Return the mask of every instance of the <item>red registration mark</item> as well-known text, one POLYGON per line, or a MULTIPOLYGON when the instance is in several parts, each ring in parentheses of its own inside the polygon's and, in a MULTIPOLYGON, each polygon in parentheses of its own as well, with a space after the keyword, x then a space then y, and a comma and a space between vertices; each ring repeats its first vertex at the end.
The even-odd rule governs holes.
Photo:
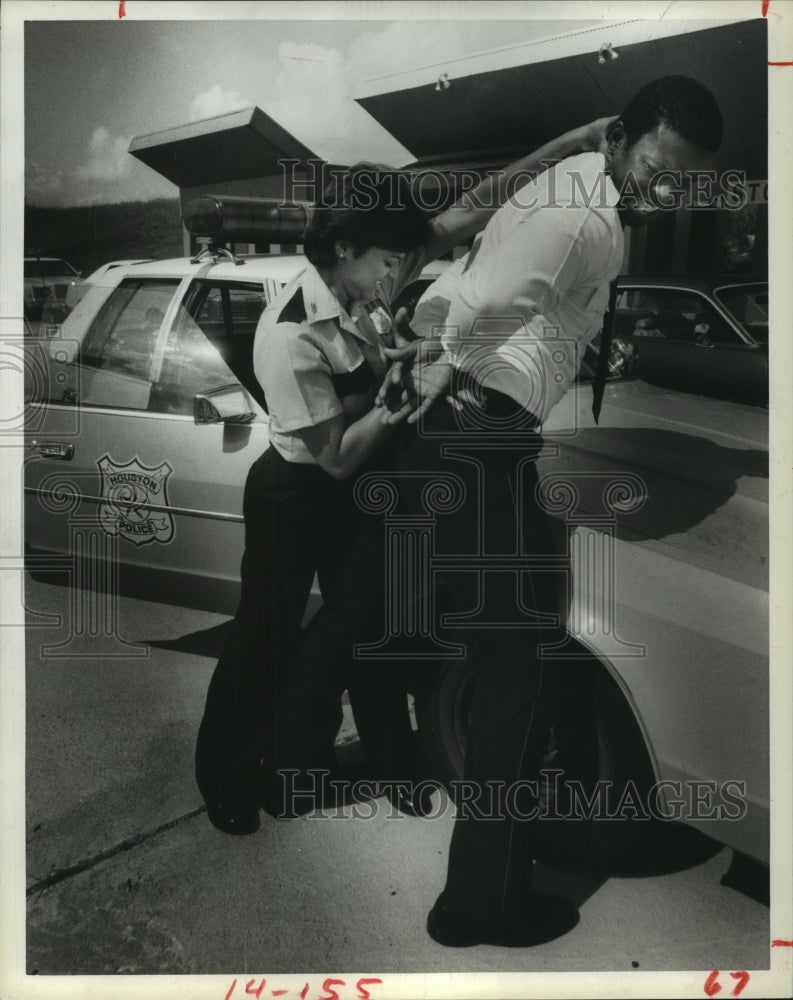
MULTIPOLYGON (((735 972, 730 972, 729 976, 737 982, 734 987, 729 994, 734 997, 738 997, 746 986, 750 979, 750 974, 745 971, 737 971, 735 972)), ((707 978, 704 985, 704 991, 708 997, 713 997, 722 990, 722 985, 718 981, 720 973, 719 970, 714 970, 707 978)))

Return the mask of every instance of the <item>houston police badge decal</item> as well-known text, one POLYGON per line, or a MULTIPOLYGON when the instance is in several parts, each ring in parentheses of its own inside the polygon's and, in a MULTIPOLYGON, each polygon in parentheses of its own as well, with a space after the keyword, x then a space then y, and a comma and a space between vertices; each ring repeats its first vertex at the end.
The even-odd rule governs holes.
POLYGON ((100 524, 104 531, 111 535, 119 535, 138 546, 153 542, 168 543, 174 535, 174 523, 171 513, 161 509, 168 506, 166 487, 167 481, 173 470, 167 461, 156 467, 146 467, 135 458, 125 464, 117 464, 106 454, 97 461, 101 477, 101 503, 98 514, 100 524))

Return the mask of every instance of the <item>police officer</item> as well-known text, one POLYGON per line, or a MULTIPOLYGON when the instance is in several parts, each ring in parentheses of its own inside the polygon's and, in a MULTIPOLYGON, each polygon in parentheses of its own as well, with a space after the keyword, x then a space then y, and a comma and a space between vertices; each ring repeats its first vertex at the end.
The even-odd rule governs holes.
MULTIPOLYGON (((260 762, 266 760, 268 770, 302 757, 304 736, 290 694, 300 626, 315 572, 324 598, 332 596, 334 581, 355 535, 357 514, 348 477, 394 434, 382 424, 372 402, 386 369, 385 345, 392 342, 388 311, 375 299, 381 288, 386 299, 421 267, 421 249, 430 241, 430 223, 412 196, 407 176, 363 166, 335 176, 305 235, 306 269, 286 286, 261 317, 254 346, 254 368, 269 407, 271 447, 251 466, 244 494, 245 546, 241 569, 242 599, 210 685, 196 751, 196 775, 212 824, 229 833, 248 833, 258 828, 262 794, 273 812, 280 812, 274 788, 262 790, 260 762), (362 304, 374 301, 374 320, 362 304)), ((407 704, 404 696, 393 728, 409 734, 407 704)), ((328 728, 338 727, 338 717, 327 721, 328 728)))

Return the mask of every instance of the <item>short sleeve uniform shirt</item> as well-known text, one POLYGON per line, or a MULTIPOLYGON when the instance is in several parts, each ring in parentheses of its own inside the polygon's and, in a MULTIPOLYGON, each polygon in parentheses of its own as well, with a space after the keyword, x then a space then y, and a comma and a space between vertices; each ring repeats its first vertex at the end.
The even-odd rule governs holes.
POLYGON ((382 348, 391 344, 390 303, 402 288, 420 272, 423 261, 421 250, 405 255, 397 273, 392 273, 384 284, 379 299, 352 309, 354 317, 347 313, 309 261, 302 272, 286 285, 261 316, 256 332, 253 355, 255 375, 263 389, 269 413, 271 443, 288 462, 313 463, 313 458, 303 442, 300 431, 340 415, 351 423, 363 416, 371 407, 388 365, 382 348))

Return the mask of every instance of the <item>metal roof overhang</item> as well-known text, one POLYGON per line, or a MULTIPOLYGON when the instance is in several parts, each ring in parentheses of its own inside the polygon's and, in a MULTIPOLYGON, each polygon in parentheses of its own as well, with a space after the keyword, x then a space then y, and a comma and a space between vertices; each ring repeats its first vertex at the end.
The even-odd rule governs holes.
POLYGON ((280 173, 279 159, 295 159, 301 165, 318 157, 258 107, 252 107, 196 122, 171 129, 133 138, 128 149, 132 155, 181 188, 270 176, 280 173))
POLYGON ((576 32, 573 47, 587 50, 551 57, 572 47, 565 37, 462 60, 368 81, 367 92, 356 100, 416 157, 418 165, 493 159, 497 149, 524 153, 576 126, 603 116, 616 114, 643 85, 657 77, 670 74, 692 75, 712 90, 721 108, 725 126, 724 140, 716 162, 717 169, 745 170, 749 179, 767 178, 767 26, 763 18, 695 30, 677 28, 679 33, 637 42, 623 40, 648 35, 647 21, 576 32), (619 56, 599 64, 598 54, 601 43, 610 41, 619 56), (435 88, 441 74, 448 74, 448 87, 435 88))

